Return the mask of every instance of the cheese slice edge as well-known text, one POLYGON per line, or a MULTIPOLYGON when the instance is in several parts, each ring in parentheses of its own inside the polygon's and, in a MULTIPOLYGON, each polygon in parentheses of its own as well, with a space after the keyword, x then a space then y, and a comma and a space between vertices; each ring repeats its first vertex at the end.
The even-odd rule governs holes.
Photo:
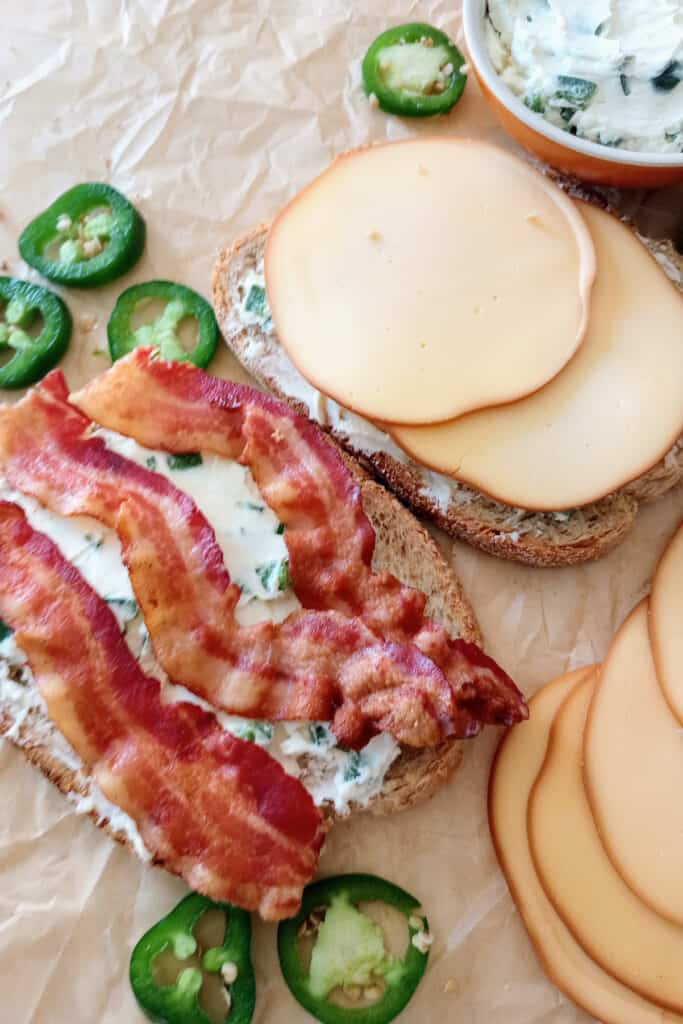
POLYGON ((638 898, 615 871, 602 845, 592 817, 582 778, 582 742, 584 726, 594 687, 590 678, 570 694, 555 719, 545 760, 530 797, 528 812, 529 841, 536 869, 547 896, 566 925, 587 954, 607 972, 645 998, 666 1009, 683 1012, 683 977, 680 966, 683 949, 683 929, 657 915, 638 898))
POLYGON ((650 600, 649 631, 658 680, 668 704, 680 723, 683 723, 683 527, 681 525, 661 559, 654 576, 650 600))
POLYGON ((647 472, 667 453, 683 431, 683 298, 632 232, 614 217, 584 203, 580 204, 596 245, 597 267, 587 337, 574 358, 552 382, 530 397, 503 407, 484 410, 435 426, 410 427, 390 425, 385 427, 399 446, 420 463, 459 480, 508 505, 539 511, 556 511, 578 507, 597 501, 647 472))
POLYGON ((604 666, 589 713, 584 738, 584 771, 587 794, 603 845, 614 866, 629 887, 658 914, 683 926, 683 893, 680 883, 683 858, 683 804, 679 798, 683 787, 683 736, 679 722, 674 716, 660 688, 651 651, 648 624, 648 603, 644 601, 619 630, 604 666))
MULTIPOLYGON (((591 666, 565 675, 543 686, 529 701, 530 718, 507 733, 500 744, 492 767, 489 788, 489 823, 499 861, 541 965, 550 979, 575 1003, 592 1016, 608 1024, 662 1024, 664 1017, 661 1009, 634 993, 593 962, 572 936, 550 903, 536 874, 528 843, 526 824, 528 797, 545 755, 550 729, 559 707, 578 684, 596 675, 596 666, 591 666)), ((683 1021, 683 1017, 667 1015, 669 1021, 683 1021)))
POLYGON ((473 140, 428 138, 364 148, 340 157, 281 212, 270 229, 265 252, 266 290, 278 336, 295 365, 311 384, 350 409, 374 419, 405 423, 431 423, 532 393, 555 376, 578 349, 585 335, 595 263, 594 245, 579 210, 552 181, 504 150, 473 140))

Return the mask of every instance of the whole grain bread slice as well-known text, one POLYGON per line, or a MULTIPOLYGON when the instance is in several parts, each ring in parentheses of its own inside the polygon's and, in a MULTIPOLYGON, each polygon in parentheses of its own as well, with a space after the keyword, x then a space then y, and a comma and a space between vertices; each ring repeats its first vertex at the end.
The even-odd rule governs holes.
MULTIPOLYGON (((428 596, 428 613, 453 635, 480 644, 481 637, 477 621, 455 573, 444 560, 433 539, 419 522, 384 488, 378 484, 353 460, 343 455, 361 488, 364 507, 375 528, 377 542, 373 565, 378 570, 391 571, 406 584, 421 590, 428 596)), ((51 723, 35 689, 28 683, 22 669, 0 658, 0 737, 4 735, 82 812, 120 843, 134 850, 136 844, 110 817, 93 806, 93 781, 51 723), (13 701, 3 694, 2 677, 10 679, 16 697, 13 701), (16 700, 17 687, 23 688, 21 701, 16 700)), ((418 751, 404 749, 387 773, 382 790, 364 807, 351 805, 351 812, 366 810, 374 814, 389 814, 409 807, 431 796, 449 777, 462 761, 464 743, 454 740, 428 750, 418 751)), ((330 822, 337 816, 330 808, 323 808, 330 822)))
MULTIPOLYGON (((425 516, 454 537, 459 538, 488 553, 538 567, 565 566, 599 558, 619 544, 633 526, 640 503, 659 496, 683 479, 683 441, 679 441, 660 463, 636 481, 593 504, 569 512, 541 513, 505 506, 479 492, 426 469, 400 452, 388 437, 378 445, 375 433, 357 443, 348 424, 362 422, 314 390, 302 377, 281 346, 266 310, 261 322, 251 315, 245 323, 244 312, 249 282, 261 276, 268 224, 262 223, 220 253, 213 270, 214 307, 224 338, 240 362, 256 379, 303 414, 319 423, 347 450, 393 490, 415 513, 425 516)), ((643 241, 682 291, 681 258, 669 243, 643 241)), ((576 183, 563 181, 563 185, 577 197, 608 207, 605 197, 576 183)))

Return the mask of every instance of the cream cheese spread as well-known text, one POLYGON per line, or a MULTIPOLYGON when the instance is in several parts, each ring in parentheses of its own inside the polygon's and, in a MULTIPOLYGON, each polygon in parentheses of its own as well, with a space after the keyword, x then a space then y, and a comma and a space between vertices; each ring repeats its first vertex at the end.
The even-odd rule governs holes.
POLYGON ((677 0, 520 0, 488 0, 485 29, 489 54, 499 75, 524 103, 551 123, 589 141, 630 150, 657 153, 679 153, 683 151, 683 5, 677 0))
MULTIPOLYGON (((381 453, 391 456, 397 462, 410 465, 413 473, 420 482, 420 494, 433 506, 444 514, 454 505, 465 507, 478 500, 479 495, 465 484, 413 462, 388 434, 363 417, 345 408, 313 387, 293 364, 277 339, 266 296, 262 261, 256 268, 248 271, 241 283, 242 303, 234 310, 238 327, 257 326, 259 330, 251 333, 243 344, 243 359, 246 367, 254 372, 275 379, 286 394, 302 404, 311 418, 323 426, 332 429, 336 436, 344 438, 354 450, 369 456, 381 453)), ((488 498, 489 504, 505 511, 508 523, 504 534, 516 543, 523 533, 547 531, 549 521, 554 522, 555 513, 533 513, 519 508, 506 508, 488 498)))
MULTIPOLYGON (((466 512, 470 506, 481 505, 483 510, 495 513, 496 534, 516 544, 525 536, 551 537, 564 535, 570 522, 576 535, 589 528, 596 511, 596 505, 562 511, 538 512, 519 507, 503 505, 451 477, 427 468, 412 460, 389 435, 365 418, 343 407, 311 385, 294 365, 280 343, 274 328, 266 295, 262 256, 235 285, 234 301, 226 329, 228 333, 240 333, 240 360, 257 378, 274 381, 282 392, 303 406, 310 418, 348 443, 352 450, 370 458, 378 454, 384 454, 409 467, 411 476, 417 483, 428 514, 445 514, 452 510, 466 512)), ((652 472, 660 475, 673 470, 678 461, 680 444, 678 441, 662 462, 661 468, 654 467, 652 472)), ((680 278, 678 268, 661 260, 662 270, 677 284, 680 278)))
MULTIPOLYGON (((213 526, 230 574, 243 590, 235 615, 244 626, 266 619, 278 622, 301 606, 289 582, 287 554, 282 528, 272 510, 264 503, 248 468, 218 456, 203 456, 200 464, 178 468, 166 453, 147 450, 130 439, 106 430, 98 430, 109 448, 170 478, 176 486, 191 496, 213 526)), ((401 750, 389 735, 376 736, 360 752, 340 749, 326 724, 309 722, 280 724, 247 720, 217 712, 216 717, 222 726, 242 738, 268 748, 288 772, 300 778, 318 805, 331 804, 339 814, 347 813, 352 803, 364 807, 382 788, 385 774, 401 750)), ((114 533, 88 517, 65 518, 48 511, 32 499, 12 490, 0 477, 0 498, 20 504, 32 525, 51 538, 115 612, 129 646, 146 673, 162 680, 162 699, 192 701, 211 711, 216 710, 181 686, 172 686, 157 662, 121 556, 120 542, 114 533)), ((129 840, 139 854, 148 856, 133 820, 109 803, 83 769, 81 760, 51 723, 25 657, 9 633, 0 640, 0 712, 6 711, 14 724, 6 735, 21 746, 23 725, 31 728, 25 742, 40 741, 64 765, 75 772, 85 794, 74 794, 72 802, 79 813, 94 812, 129 840)))

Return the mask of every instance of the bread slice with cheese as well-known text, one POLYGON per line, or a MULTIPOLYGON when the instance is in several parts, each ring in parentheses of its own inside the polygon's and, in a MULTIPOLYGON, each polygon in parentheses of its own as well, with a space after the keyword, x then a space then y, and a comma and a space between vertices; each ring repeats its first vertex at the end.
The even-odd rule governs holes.
MULTIPOLYGON (((376 531, 376 546, 373 567, 391 572, 407 585, 420 589, 428 596, 427 612, 453 635, 480 644, 481 638, 476 619, 455 573, 446 563, 428 532, 386 489, 377 483, 354 460, 344 457, 361 488, 364 508, 376 531)), ((132 822, 103 798, 69 746, 50 722, 35 686, 28 683, 22 667, 0 656, 0 734, 17 746, 30 762, 35 766, 69 798, 77 812, 85 814, 117 840, 145 859, 150 858, 132 822)), ((363 810, 378 814, 387 814, 409 807, 433 794, 457 768, 463 756, 464 742, 453 740, 430 750, 403 750, 384 775, 381 789, 362 806, 352 802, 340 812, 323 805, 328 818, 363 810)), ((308 754, 298 758, 303 767, 301 778, 304 783, 308 754)))
MULTIPOLYGON (((329 431, 334 438, 386 483, 414 512, 427 517, 451 535, 492 554, 536 566, 565 566, 601 557, 621 542, 632 527, 640 504, 660 496, 683 479, 683 440, 679 440, 660 462, 640 478, 596 502, 570 511, 538 512, 507 506, 464 484, 460 484, 415 462, 374 426, 316 391, 297 370, 278 340, 266 307, 265 318, 245 307, 253 283, 263 284, 263 257, 268 225, 263 223, 221 252, 213 270, 214 305, 224 338, 243 366, 262 384, 329 431)), ((642 241, 682 291, 683 262, 670 243, 642 241)), ((602 194, 563 180, 561 184, 574 196, 608 209, 602 194)))

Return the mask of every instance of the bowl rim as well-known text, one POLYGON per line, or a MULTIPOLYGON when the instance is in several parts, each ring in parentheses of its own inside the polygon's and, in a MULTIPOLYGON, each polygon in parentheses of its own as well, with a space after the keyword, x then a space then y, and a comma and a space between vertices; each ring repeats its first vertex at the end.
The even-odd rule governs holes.
POLYGON ((663 154, 628 150, 605 146, 573 135, 551 124, 542 115, 529 110, 504 82, 496 70, 490 57, 484 34, 484 16, 488 0, 463 0, 462 12, 464 37, 469 56, 478 74, 497 99, 519 120, 534 131, 568 150, 614 164, 635 167, 654 168, 683 167, 683 154, 663 154))

